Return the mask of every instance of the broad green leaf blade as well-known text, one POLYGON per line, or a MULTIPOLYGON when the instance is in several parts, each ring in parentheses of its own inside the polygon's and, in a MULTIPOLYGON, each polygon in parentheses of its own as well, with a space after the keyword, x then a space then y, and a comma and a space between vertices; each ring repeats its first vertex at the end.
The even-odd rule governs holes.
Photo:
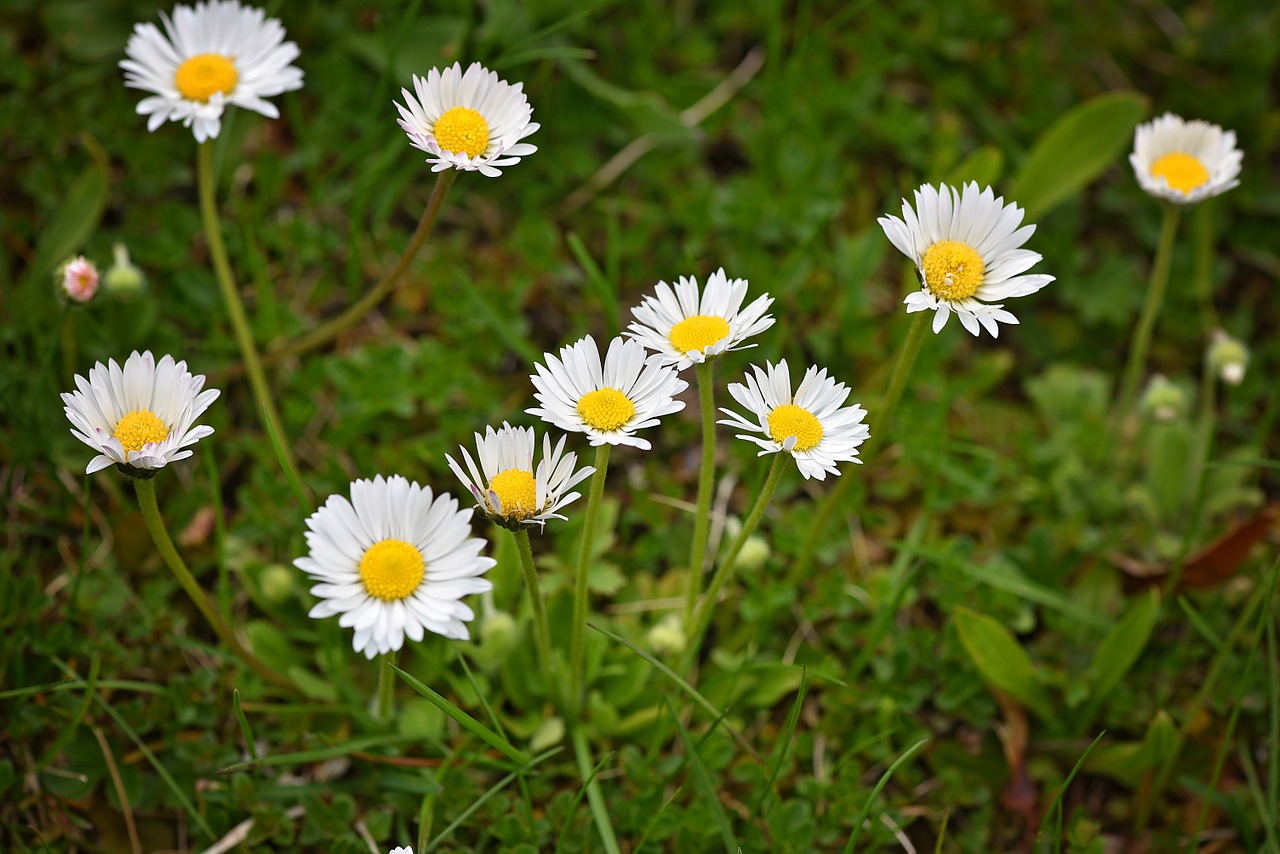
POLYGON ((35 256, 27 274, 33 279, 38 280, 49 275, 55 267, 82 247, 98 226, 108 199, 108 158, 97 141, 86 133, 81 136, 93 160, 71 185, 58 208, 47 223, 41 228, 35 256))
POLYGON ((1100 701, 1123 677, 1141 656, 1156 622, 1159 612, 1160 598, 1153 588, 1137 600, 1101 643, 1087 674, 1095 701, 1100 701))
POLYGON ((955 610, 954 620, 961 642, 987 684, 1017 699, 1043 719, 1052 722, 1055 718, 1048 696, 1036 679, 1035 668, 1028 655, 1009 630, 995 619, 961 607, 955 610))
POLYGON ((1009 198, 1024 207, 1027 221, 1033 222, 1057 204, 1080 190, 1100 175, 1131 142, 1135 126, 1148 112, 1147 98, 1132 92, 1115 92, 1098 96, 1068 111, 1038 138, 1016 175, 1009 198))
POLYGON ((975 150, 948 174, 945 183, 957 187, 969 182, 976 182, 980 188, 994 185, 999 179, 1004 167, 1004 158, 1001 150, 992 145, 986 145, 975 150))
POLYGON ((522 765, 530 762, 529 756, 489 729, 429 687, 397 666, 393 665, 395 672, 417 692, 470 732, 514 761, 522 765))

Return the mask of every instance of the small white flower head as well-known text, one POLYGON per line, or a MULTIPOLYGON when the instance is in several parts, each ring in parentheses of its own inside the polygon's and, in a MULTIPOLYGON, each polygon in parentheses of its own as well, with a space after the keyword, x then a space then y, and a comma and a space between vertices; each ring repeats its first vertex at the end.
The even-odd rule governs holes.
POLYGON ((145 286, 145 277, 141 270, 131 262, 127 247, 121 243, 116 243, 113 247, 113 263, 103 278, 104 291, 110 296, 124 300, 129 300, 139 295, 145 286))
POLYGON ((401 117, 398 121, 413 146, 428 153, 433 173, 454 169, 479 172, 488 177, 499 177, 502 167, 512 166, 537 150, 536 146, 521 141, 538 130, 541 125, 530 121, 533 110, 522 90, 523 83, 509 84, 477 62, 471 64, 463 74, 459 62, 442 70, 432 68, 426 77, 413 76, 414 93, 402 88, 405 104, 395 103, 401 117))
POLYGON ((1173 423, 1186 411, 1188 402, 1186 394, 1182 388, 1161 374, 1156 374, 1151 377, 1140 401, 1140 410, 1154 420, 1163 423, 1173 423))
POLYGON ((466 470, 450 456, 446 455, 449 466, 475 499, 481 513, 499 525, 514 531, 525 525, 542 527, 548 519, 567 519, 556 510, 580 498, 580 493, 568 491, 595 472, 591 465, 575 471, 577 456, 574 452, 564 453, 565 440, 563 436, 553 449, 549 435, 544 434, 542 458, 535 469, 534 464, 536 437, 533 428, 515 428, 504 422, 500 431, 487 426, 485 435, 474 433, 480 464, 478 468, 466 447, 461 448, 466 470))
POLYGON ((244 6, 234 0, 209 0, 192 7, 177 5, 171 18, 162 13, 164 32, 151 23, 137 24, 126 46, 127 59, 120 62, 127 86, 155 93, 138 103, 137 113, 148 116, 148 131, 154 131, 168 119, 192 128, 197 143, 218 137, 223 109, 233 104, 273 119, 280 117, 277 107, 266 99, 303 86, 303 72, 290 64, 300 55, 296 43, 284 41, 285 32, 278 18, 266 19, 262 10, 244 6))
POLYGON ((1147 194, 1181 205, 1190 205, 1225 192, 1237 186, 1243 155, 1237 147, 1235 133, 1201 120, 1186 121, 1170 112, 1137 127, 1130 161, 1139 184, 1147 194))
POLYGON ((922 288, 906 297, 907 313, 934 310, 933 331, 938 333, 954 312, 966 330, 977 337, 983 327, 994 337, 998 336, 998 323, 1018 324, 1018 320, 999 301, 1033 294, 1055 279, 1047 275, 1022 275, 1043 257, 1037 253, 1020 248, 1034 232, 1035 225, 1019 226, 1025 214, 1021 208, 996 197, 990 187, 980 191, 973 181, 958 191, 952 187, 924 185, 915 191, 915 209, 903 198, 902 219, 889 215, 877 219, 891 243, 916 264, 922 288))
POLYGON ((413 854, 412 848, 408 846, 404 847, 398 847, 391 850, 388 854, 413 854))
POLYGON ((756 346, 742 342, 773 326, 774 318, 766 313, 774 300, 766 294, 757 298, 744 309, 742 305, 749 283, 744 279, 728 280, 722 267, 710 276, 700 297, 696 277, 681 277, 674 289, 664 281, 658 282, 655 296, 646 296, 638 307, 631 309, 636 321, 630 324, 627 336, 641 342, 648 349, 654 351, 662 364, 673 365, 680 371, 726 352, 756 346))
POLYGON ((113 358, 106 366, 99 362, 89 372, 88 381, 76 374, 77 391, 61 395, 75 437, 100 453, 89 462, 86 473, 94 473, 115 463, 125 474, 147 478, 169 463, 192 456, 191 446, 214 432, 213 428, 194 423, 221 393, 215 389, 202 391, 207 377, 189 373, 185 361, 177 362, 167 354, 157 363, 150 352, 133 352, 121 368, 113 358))
POLYGON ((646 639, 650 647, 661 656, 676 656, 683 652, 687 646, 687 638, 681 617, 676 614, 670 614, 649 629, 646 639))
POLYGON ((471 508, 459 509, 459 502, 446 492, 433 497, 432 491, 400 476, 360 479, 351 483, 351 499, 333 494, 307 521, 306 539, 310 554, 293 562, 317 583, 310 592, 322 600, 309 611, 313 619, 339 615, 340 626, 354 628, 353 648, 369 658, 402 648, 405 636, 420 642, 427 630, 459 641, 470 638, 465 622, 475 618, 472 609, 460 601, 463 596, 491 591, 493 583, 481 577, 496 561, 480 555, 486 541, 471 537, 471 508))
POLYGON ((652 446, 648 441, 634 435, 635 431, 658 424, 660 417, 683 409, 686 403, 673 398, 688 387, 673 368, 646 360, 645 348, 637 341, 617 337, 611 341, 603 366, 595 340, 588 336, 561 350, 559 358, 545 352, 546 366, 538 363, 531 378, 536 390, 535 397, 542 405, 525 411, 565 431, 586 433, 591 445, 632 445, 646 451, 652 446))
POLYGON ((100 278, 97 267, 83 256, 78 256, 67 261, 60 266, 57 276, 63 294, 72 301, 83 304, 89 302, 98 292, 100 278))
POLYGON ((1249 352, 1244 344, 1228 335, 1224 330, 1219 329, 1214 331, 1207 357, 1209 369, 1217 373, 1222 382, 1232 385, 1239 385, 1243 380, 1249 359, 1249 352))
POLYGON ((751 366, 744 384, 729 384, 728 389, 731 396, 751 413, 749 418, 724 407, 720 410, 730 418, 717 422, 748 433, 736 435, 763 448, 757 455, 784 452, 793 456, 801 475, 823 481, 827 473, 839 475, 837 462, 860 462, 856 449, 869 437, 869 427, 863 423, 867 411, 860 405, 843 406, 851 391, 842 383, 837 383, 816 366, 810 367, 793 396, 786 360, 774 365, 766 361, 766 367, 751 366))

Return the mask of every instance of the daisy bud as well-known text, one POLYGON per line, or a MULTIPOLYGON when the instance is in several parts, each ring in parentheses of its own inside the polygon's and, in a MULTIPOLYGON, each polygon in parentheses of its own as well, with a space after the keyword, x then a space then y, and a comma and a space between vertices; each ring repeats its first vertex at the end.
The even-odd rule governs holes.
POLYGON ((517 632, 517 623, 512 615, 503 611, 493 611, 486 616, 480 628, 480 637, 482 646, 500 653, 510 648, 517 632))
POLYGON ((140 294, 145 284, 145 278, 141 270, 131 263, 127 247, 123 244, 118 243, 113 246, 114 262, 106 273, 103 282, 107 294, 115 298, 130 300, 140 294))
POLYGON ((759 535, 753 535, 747 538, 734 563, 734 568, 749 571, 755 571, 760 569, 770 556, 771 551, 768 541, 759 535))
POLYGON ((647 638, 649 644, 659 655, 677 655, 683 652, 687 643, 687 638, 679 617, 675 615, 669 615, 649 630, 647 638))
POLYGON ((565 726, 563 721, 559 716, 547 718, 537 729, 530 740, 529 749, 535 754, 541 753, 561 743, 565 735, 565 726))
POLYGON ((95 265, 82 255, 65 261, 58 269, 57 275, 63 294, 76 303, 87 303, 96 295, 99 285, 99 273, 95 265))
POLYGON ((259 585, 264 597, 273 604, 281 604, 289 599, 297 588, 297 574, 285 565, 276 563, 269 565, 263 570, 259 581, 259 585))
POLYGON ((1143 413, 1162 423, 1173 423, 1186 410, 1187 404, 1186 396, 1182 389, 1160 374, 1156 374, 1151 379, 1142 397, 1140 406, 1143 413))
POLYGON ((1239 385, 1244 376, 1250 354, 1243 343, 1231 337, 1224 330, 1215 330, 1207 355, 1208 367, 1215 372, 1223 382, 1232 385, 1239 385))

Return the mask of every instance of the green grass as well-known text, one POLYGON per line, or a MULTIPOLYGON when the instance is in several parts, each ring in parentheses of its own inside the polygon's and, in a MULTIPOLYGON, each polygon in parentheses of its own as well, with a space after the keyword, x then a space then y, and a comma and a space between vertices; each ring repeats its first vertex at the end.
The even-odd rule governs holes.
MULTIPOLYGON (((444 458, 488 423, 530 423, 532 360, 587 333, 610 336, 655 282, 723 268, 775 297, 776 327, 716 366, 717 394, 764 358, 827 366, 873 414, 909 322, 899 309, 908 267, 874 222, 922 183, 984 174, 1007 197, 1040 136, 1068 110, 1106 92, 1138 92, 1150 117, 1168 110, 1234 129, 1245 155, 1241 186, 1184 215, 1149 364, 1189 392, 1190 410, 1176 424, 1145 426, 1118 467, 1106 464, 1106 426, 1160 229, 1161 208, 1135 185, 1124 145, 1092 183, 1037 213, 1032 247, 1057 282, 1012 306, 1022 325, 974 340, 955 323, 925 341, 890 434, 864 466, 844 466, 851 509, 820 534, 808 572, 788 577, 821 500, 833 487, 786 472, 760 527, 768 555, 731 577, 691 687, 657 669, 648 631, 682 606, 700 450, 696 400, 651 432, 653 452, 614 451, 591 578, 593 631, 586 632, 590 764, 622 849, 843 851, 862 815, 858 850, 1030 851, 1047 808, 1040 851, 1098 852, 1104 834, 1126 849, 1179 850, 1198 821, 1242 852, 1276 843, 1276 680, 1272 615, 1255 616, 1275 541, 1252 548, 1230 578, 1151 601, 1123 563, 1172 564, 1277 496, 1277 249, 1277 11, 1249 2, 1123 6, 1094 14, 1070 3, 610 3, 270 4, 302 51, 305 89, 279 98, 280 121, 232 110, 214 149, 222 227, 257 341, 265 352, 339 313, 393 265, 424 207, 434 178, 393 120, 400 86, 434 65, 481 60, 526 87, 540 150, 496 179, 461 174, 426 247, 393 297, 329 348, 268 370, 303 483, 285 478, 245 381, 200 228, 193 137, 176 124, 148 133, 116 66, 133 23, 158 20, 159 7, 141 3, 23 0, 0 9, 0 127, 6 128, 0 206, 0 633, 0 851, 129 851, 128 813, 146 850, 203 849, 253 818, 243 850, 363 852, 419 842, 457 851, 604 851, 569 739, 545 745, 555 693, 542 683, 516 552, 503 532, 477 526, 499 563, 468 644, 430 637, 403 650, 397 664, 436 698, 399 685, 389 726, 371 714, 378 667, 352 652, 350 630, 305 616, 314 601, 299 570, 305 517, 354 478, 397 473, 460 494, 444 458), (94 364, 137 348, 175 354, 224 393, 206 417, 217 432, 154 484, 185 561, 264 661, 302 686, 304 697, 280 694, 225 652, 150 545, 130 483, 111 470, 84 479, 88 450, 70 436, 57 395, 94 364), (1204 426, 1198 406, 1205 327, 1194 285, 1201 270, 1211 278, 1221 325, 1253 350, 1243 385, 1218 388, 1203 492, 1185 489, 1204 426), (81 251, 106 268, 118 241, 148 277, 145 294, 64 310, 52 293, 51 269, 81 251), (753 55, 764 52, 759 72, 693 128, 680 118, 753 55), (598 190, 592 176, 638 138, 648 152, 598 190), (976 613, 987 651, 1018 648, 1018 658, 971 655, 976 613)), ((533 540, 555 648, 566 651, 585 498, 533 540)), ((727 511, 745 515, 768 465, 722 429, 717 476, 736 478, 727 511)))

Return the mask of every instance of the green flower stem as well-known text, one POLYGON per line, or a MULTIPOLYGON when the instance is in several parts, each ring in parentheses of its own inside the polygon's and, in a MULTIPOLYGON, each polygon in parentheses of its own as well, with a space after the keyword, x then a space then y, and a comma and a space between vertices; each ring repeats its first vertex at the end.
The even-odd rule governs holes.
POLYGON ((699 474, 695 523, 688 567, 689 572, 685 612, 685 626, 691 625, 701 588, 710 523, 710 507, 713 493, 716 447, 713 372, 711 360, 696 364, 696 374, 699 387, 702 427, 702 454, 699 474))
POLYGON ((1168 204, 1165 208, 1161 233, 1147 289, 1146 300, 1132 338, 1129 354, 1113 419, 1114 431, 1118 435, 1121 426, 1131 413, 1145 368, 1153 331, 1161 308, 1169 277, 1173 247, 1179 220, 1179 207, 1168 204))
POLYGON ((145 524, 157 549, 188 595, 224 645, 236 655, 252 670, 266 681, 293 692, 297 691, 296 685, 272 669, 244 647, 211 603, 178 553, 168 533, 158 507, 153 479, 133 479, 145 524))
MULTIPOLYGON (((223 239, 216 206, 212 159, 213 151, 213 139, 200 144, 198 152, 198 177, 199 199, 204 231, 212 259, 215 273, 249 377, 254 396, 261 406, 265 430, 282 438, 286 435, 281 428, 281 422, 231 270, 223 239)), ((282 462, 292 479, 298 479, 291 446, 282 440, 282 462)))
POLYGON ((580 726, 573 725, 571 736, 579 772, 586 786, 588 804, 605 850, 609 854, 620 854, 620 849, 612 825, 605 800, 597 778, 593 774, 592 756, 588 742, 580 726))
POLYGON ((735 563, 744 545, 757 528, 771 499, 785 467, 792 462, 792 455, 784 450, 773 454, 773 461, 763 485, 739 533, 719 563, 695 616, 687 641, 684 669, 687 671, 697 657, 702 640, 708 628, 718 595, 732 572, 735 563))
POLYGON ((584 700, 583 689, 585 684, 584 663, 584 652, 588 599, 588 578, 591 560, 593 542, 609 461, 611 445, 603 444, 597 447, 594 463, 595 472, 592 477, 574 585, 574 602, 570 651, 571 691, 566 712, 572 717, 576 714, 584 700))
POLYGON ((558 705, 560 701, 560 693, 555 677, 555 666, 545 608, 531 547, 530 537, 527 527, 523 526, 513 533, 519 553, 525 582, 533 609, 535 628, 535 639, 548 688, 558 705))
POLYGON ((396 677, 394 672, 396 653, 393 649, 380 657, 377 687, 377 698, 376 719, 381 722, 388 722, 392 716, 394 705, 394 692, 396 677))
POLYGON ((439 173, 426 207, 416 229, 395 265, 377 282, 371 290, 341 314, 318 326, 293 341, 270 352, 266 358, 269 363, 306 352, 328 343, 353 326, 380 304, 395 287, 429 235, 441 209, 446 195, 457 175, 457 170, 450 169, 439 173))
MULTIPOLYGON (((879 406, 870 436, 861 449, 861 459, 870 461, 874 458, 872 452, 887 435, 907 381, 912 371, 931 321, 932 312, 917 312, 906 337, 899 350, 885 395, 879 406)), ((806 575, 821 534, 835 512, 843 503, 846 494, 854 479, 843 475, 823 500, 802 541, 799 553, 792 565, 787 579, 793 584, 799 583, 806 575)))

